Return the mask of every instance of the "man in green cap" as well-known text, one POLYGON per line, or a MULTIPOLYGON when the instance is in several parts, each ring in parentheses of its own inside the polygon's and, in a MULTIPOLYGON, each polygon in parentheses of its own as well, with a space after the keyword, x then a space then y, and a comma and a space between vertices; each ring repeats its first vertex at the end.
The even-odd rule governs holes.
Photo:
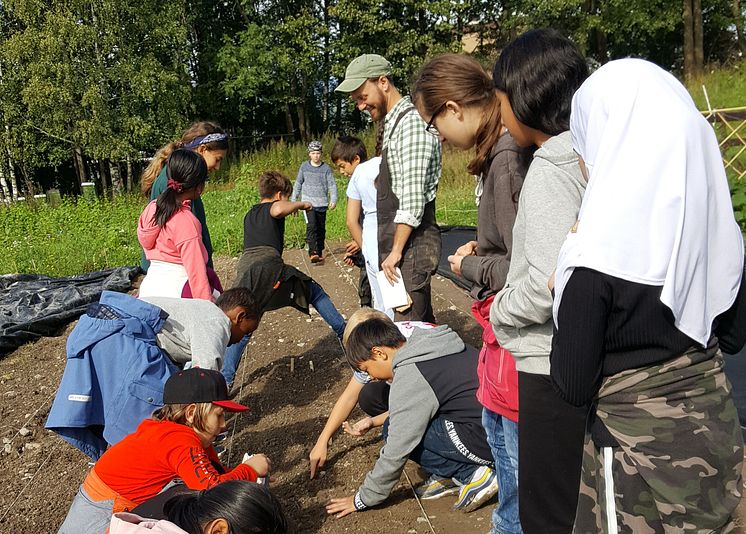
POLYGON ((380 266, 389 282, 393 283, 399 279, 398 266, 406 289, 412 301, 411 306, 397 309, 396 321, 411 320, 435 322, 431 301, 431 277, 436 272, 441 250, 441 239, 435 216, 435 199, 441 171, 441 155, 438 137, 429 132, 429 128, 416 111, 409 97, 403 97, 393 83, 391 65, 385 58, 376 54, 364 54, 354 59, 346 69, 345 78, 334 91, 349 94, 359 110, 368 112, 374 121, 383 121, 384 127, 382 158, 379 175, 376 180, 379 253, 380 266))

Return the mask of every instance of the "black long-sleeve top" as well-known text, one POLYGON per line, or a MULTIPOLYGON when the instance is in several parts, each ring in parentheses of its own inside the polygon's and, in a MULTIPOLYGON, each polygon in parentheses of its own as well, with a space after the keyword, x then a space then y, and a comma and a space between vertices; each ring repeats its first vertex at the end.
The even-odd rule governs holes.
MULTIPOLYGON (((570 403, 579 406, 588 404, 598 391, 602 377, 613 375, 624 370, 638 368, 668 360, 679 355, 697 344, 676 328, 671 310, 660 301, 661 287, 645 285, 628 281, 587 268, 576 268, 568 281, 563 293, 557 317, 558 328, 553 337, 551 356, 551 377, 560 395, 570 403)), ((740 291, 733 306, 716 320, 714 332, 724 352, 737 353, 746 341, 746 280, 742 280, 740 291)))

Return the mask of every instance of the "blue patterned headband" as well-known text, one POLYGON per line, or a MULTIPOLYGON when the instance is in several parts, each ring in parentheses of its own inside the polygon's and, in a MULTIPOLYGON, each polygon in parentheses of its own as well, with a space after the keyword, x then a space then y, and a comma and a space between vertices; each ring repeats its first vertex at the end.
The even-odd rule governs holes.
POLYGON ((197 137, 191 141, 183 145, 185 149, 188 148, 192 149, 198 146, 209 143, 219 141, 223 141, 228 139, 228 135, 224 133, 213 133, 206 135, 197 137))

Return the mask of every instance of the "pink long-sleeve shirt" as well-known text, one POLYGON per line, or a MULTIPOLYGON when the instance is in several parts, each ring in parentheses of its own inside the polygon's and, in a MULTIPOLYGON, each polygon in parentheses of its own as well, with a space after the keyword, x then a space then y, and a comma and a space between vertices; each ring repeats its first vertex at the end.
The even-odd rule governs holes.
POLYGON ((137 232, 139 241, 144 250, 147 259, 179 264, 183 265, 186 271, 193 297, 212 301, 212 290, 208 281, 207 272, 208 253, 201 239, 201 225, 197 218, 192 214, 190 207, 190 201, 184 201, 178 210, 166 223, 163 227, 156 224, 155 220, 156 200, 149 203, 143 211, 139 219, 137 232))

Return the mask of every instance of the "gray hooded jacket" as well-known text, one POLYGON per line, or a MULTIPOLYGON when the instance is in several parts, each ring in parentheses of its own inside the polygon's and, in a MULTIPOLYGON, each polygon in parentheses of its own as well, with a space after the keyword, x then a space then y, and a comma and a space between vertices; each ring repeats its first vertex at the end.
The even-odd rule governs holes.
POLYGON ((409 455, 421 442, 432 419, 439 416, 454 423, 455 431, 466 450, 474 455, 473 464, 484 458, 490 459, 491 455, 481 423, 482 409, 475 397, 478 384, 476 372, 478 354, 476 349, 466 346, 458 335, 446 325, 429 329, 416 329, 405 345, 396 353, 393 363, 393 377, 389 397, 389 424, 387 440, 373 469, 367 475, 356 496, 356 501, 365 506, 374 506, 385 500, 399 479, 409 455))
POLYGON ((514 355, 517 371, 548 375, 550 371, 549 358, 553 330, 552 317, 553 298, 547 284, 556 267, 559 252, 567 234, 576 221, 586 184, 578 164, 578 158, 572 147, 570 132, 568 131, 549 139, 536 151, 521 191, 513 234, 512 256, 505 286, 495 297, 490 310, 490 319, 497 341, 514 355))

